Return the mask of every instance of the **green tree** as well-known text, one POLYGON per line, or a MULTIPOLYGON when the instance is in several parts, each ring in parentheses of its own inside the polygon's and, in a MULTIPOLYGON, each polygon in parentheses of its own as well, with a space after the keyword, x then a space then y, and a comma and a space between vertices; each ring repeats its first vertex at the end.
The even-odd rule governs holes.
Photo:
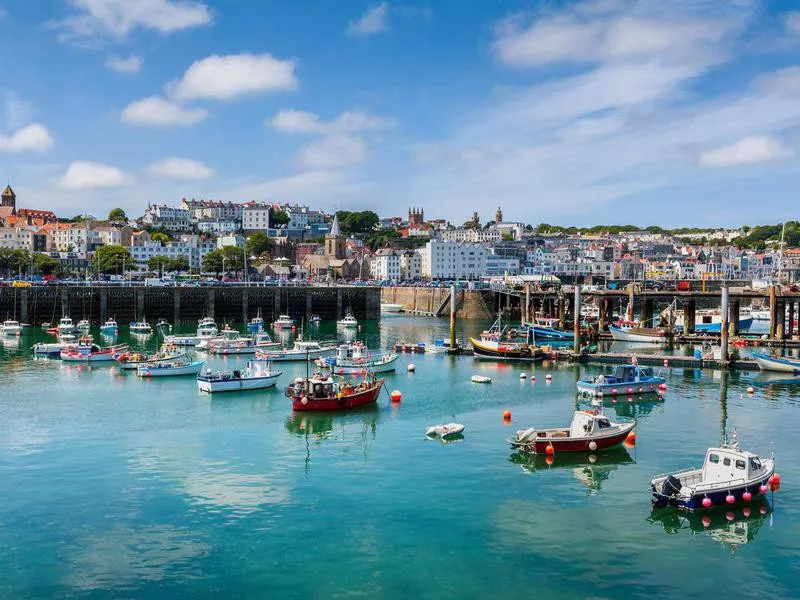
POLYGON ((157 273, 161 275, 165 272, 169 271, 169 263, 173 260, 169 257, 162 255, 155 255, 148 259, 146 263, 147 267, 149 271, 157 273))
POLYGON ((502 236, 502 240, 505 241, 512 241, 515 239, 513 234, 509 233, 503 233, 502 236))
POLYGON ((477 229, 481 227, 480 224, 472 220, 465 222, 462 226, 462 228, 467 229, 477 229))
POLYGON ((181 272, 188 271, 190 268, 189 259, 184 255, 182 254, 170 259, 168 263, 168 268, 170 272, 175 272, 179 273, 181 272))
POLYGON ((270 220, 273 227, 282 227, 286 225, 290 222, 291 218, 285 211, 281 210, 274 211, 270 211, 270 220))
POLYGON ((111 244, 102 246, 95 251, 93 258, 93 268, 102 273, 111 274, 115 273, 122 274, 126 268, 132 266, 133 262, 131 255, 127 249, 120 245, 115 245, 111 244))
POLYGON ((262 232, 255 232, 247 239, 246 246, 246 251, 249 256, 260 256, 265 253, 270 253, 275 244, 274 240, 262 232))
POLYGON ((218 274, 224 271, 226 273, 232 272, 237 273, 243 269, 244 265, 244 254, 241 248, 228 246, 223 248, 211 251, 203 258, 203 267, 205 271, 218 274))
POLYGON ((35 253, 33 257, 34 268, 42 274, 45 275, 49 275, 59 271, 61 265, 59 260, 43 253, 35 253))
POLYGON ((22 249, 16 249, 0 248, 0 271, 4 272, 7 276, 12 276, 30 269, 32 259, 31 254, 28 250, 22 249))
POLYGON ((127 222, 127 217, 123 209, 118 207, 112 209, 109 213, 108 220, 112 222, 127 222))
POLYGON ((167 244, 171 240, 170 236, 165 232, 161 231, 157 231, 151 234, 151 241, 161 242, 162 246, 167 244))

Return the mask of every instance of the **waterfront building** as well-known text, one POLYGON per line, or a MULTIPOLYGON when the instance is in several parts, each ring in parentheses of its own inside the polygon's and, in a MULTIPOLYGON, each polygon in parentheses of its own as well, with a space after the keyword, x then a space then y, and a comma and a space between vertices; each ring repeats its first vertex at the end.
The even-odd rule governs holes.
POLYGON ((422 274, 422 256, 418 251, 412 250, 400 251, 401 280, 417 280, 421 278, 422 274))
POLYGON ((25 250, 34 251, 34 231, 26 227, 16 226, 14 227, 0 227, 0 248, 4 248, 16 250, 25 250))
POLYGON ((401 279, 401 255, 392 249, 378 249, 372 259, 371 264, 371 270, 373 277, 381 281, 386 280, 397 281, 401 279))
POLYGON ((433 279, 461 279, 478 278, 486 274, 486 260, 488 252, 486 248, 480 244, 461 243, 444 240, 431 240, 419 251, 421 255, 421 271, 423 277, 433 279))
POLYGON ((242 229, 245 231, 265 231, 270 229, 270 221, 271 207, 265 204, 253 202, 249 202, 244 205, 242 216, 242 229))

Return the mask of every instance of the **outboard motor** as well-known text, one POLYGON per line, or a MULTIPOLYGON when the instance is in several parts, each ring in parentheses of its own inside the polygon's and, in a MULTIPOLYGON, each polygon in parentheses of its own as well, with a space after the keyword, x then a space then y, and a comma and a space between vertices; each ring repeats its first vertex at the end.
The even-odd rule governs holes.
POLYGON ((682 487, 682 484, 679 479, 673 476, 668 476, 663 483, 660 491, 657 491, 653 485, 653 494, 652 503, 655 508, 665 508, 669 503, 671 498, 678 495, 682 487))

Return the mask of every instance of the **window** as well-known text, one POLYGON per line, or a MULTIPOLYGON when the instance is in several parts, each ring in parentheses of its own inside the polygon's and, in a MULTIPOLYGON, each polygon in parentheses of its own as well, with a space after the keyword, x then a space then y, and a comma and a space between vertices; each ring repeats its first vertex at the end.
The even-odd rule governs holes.
POLYGON ((743 460, 736 460, 735 463, 735 467, 738 469, 744 470, 746 467, 746 462, 743 460))
POLYGON ((726 466, 730 466, 731 464, 731 459, 727 457, 726 456, 723 460, 723 465, 726 466))
POLYGON ((606 419, 599 419, 597 422, 600 429, 608 428, 611 426, 609 421, 606 419))
POLYGON ((709 462, 714 463, 716 463, 715 464, 719 462, 719 456, 716 454, 710 454, 709 457, 709 462))
POLYGON ((760 459, 757 457, 751 457, 750 460, 750 465, 752 470, 758 470, 762 468, 762 464, 760 463, 760 459))

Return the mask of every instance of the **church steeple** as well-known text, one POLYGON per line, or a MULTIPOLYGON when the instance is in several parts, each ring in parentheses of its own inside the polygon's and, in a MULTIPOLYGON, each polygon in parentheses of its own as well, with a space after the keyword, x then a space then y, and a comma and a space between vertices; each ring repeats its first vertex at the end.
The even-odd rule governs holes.
POLYGON ((15 193, 11 187, 8 184, 7 186, 0 196, 0 206, 9 207, 16 208, 16 197, 15 193))
POLYGON ((342 236, 338 217, 335 213, 330 231, 325 237, 325 255, 330 258, 335 259, 342 259, 346 258, 346 246, 344 237, 342 236))

